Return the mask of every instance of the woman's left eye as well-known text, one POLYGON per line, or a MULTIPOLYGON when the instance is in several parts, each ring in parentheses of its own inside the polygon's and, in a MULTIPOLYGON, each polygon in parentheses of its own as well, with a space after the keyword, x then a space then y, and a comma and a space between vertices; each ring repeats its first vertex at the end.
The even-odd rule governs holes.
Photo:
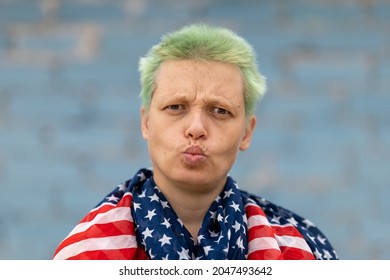
POLYGON ((227 110, 222 108, 216 107, 211 110, 213 114, 214 113, 220 115, 228 115, 231 113, 227 110))

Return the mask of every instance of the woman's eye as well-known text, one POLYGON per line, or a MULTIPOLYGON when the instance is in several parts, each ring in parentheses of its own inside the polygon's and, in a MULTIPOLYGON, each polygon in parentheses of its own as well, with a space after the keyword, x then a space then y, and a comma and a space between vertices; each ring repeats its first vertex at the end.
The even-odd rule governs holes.
POLYGON ((174 105, 169 105, 164 108, 170 110, 174 111, 185 110, 185 109, 184 105, 176 104, 172 104, 174 105))
POLYGON ((228 115, 231 113, 227 110, 222 108, 216 107, 212 109, 212 113, 214 113, 218 115, 224 115, 222 116, 228 115))

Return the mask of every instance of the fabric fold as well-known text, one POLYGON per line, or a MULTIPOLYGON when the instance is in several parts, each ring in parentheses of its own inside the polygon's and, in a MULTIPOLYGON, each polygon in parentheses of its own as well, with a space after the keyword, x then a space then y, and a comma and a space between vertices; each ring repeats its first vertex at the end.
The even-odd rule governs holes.
POLYGON ((223 260, 266 259, 270 260, 293 259, 338 259, 336 252, 321 231, 311 222, 288 210, 260 197, 239 189, 238 185, 231 177, 227 177, 225 188, 213 202, 204 218, 196 240, 195 241, 155 183, 152 169, 140 169, 133 178, 118 186, 110 193, 93 209, 89 212, 60 244, 54 254, 52 259, 104 259, 199 260, 223 260))

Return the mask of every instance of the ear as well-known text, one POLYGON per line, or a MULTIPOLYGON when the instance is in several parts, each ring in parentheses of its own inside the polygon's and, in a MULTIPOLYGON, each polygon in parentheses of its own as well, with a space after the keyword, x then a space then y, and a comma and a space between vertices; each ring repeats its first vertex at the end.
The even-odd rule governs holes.
POLYGON ((148 140, 148 133, 149 135, 148 126, 148 111, 143 107, 142 106, 140 110, 141 120, 141 125, 142 135, 145 140, 148 140))
POLYGON ((241 140, 241 142, 239 148, 242 152, 243 151, 249 148, 253 134, 256 124, 256 118, 255 116, 251 116, 246 122, 246 126, 243 137, 241 140))

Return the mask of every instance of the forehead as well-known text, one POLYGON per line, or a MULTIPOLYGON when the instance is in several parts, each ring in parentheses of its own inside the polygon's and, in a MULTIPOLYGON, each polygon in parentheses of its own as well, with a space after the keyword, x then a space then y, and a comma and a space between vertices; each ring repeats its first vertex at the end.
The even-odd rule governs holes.
POLYGON ((156 75, 156 91, 164 90, 168 89, 172 92, 176 90, 181 91, 192 91, 213 93, 217 94, 226 93, 237 95, 238 97, 242 97, 244 92, 244 84, 241 72, 239 68, 233 64, 221 62, 211 61, 185 60, 170 60, 162 63, 156 75))
POLYGON ((161 64, 157 73, 157 79, 168 76, 172 75, 176 76, 185 73, 192 72, 199 75, 206 74, 213 76, 225 77, 228 81, 231 78, 239 79, 242 80, 242 76, 239 67, 230 63, 215 61, 195 60, 185 59, 183 60, 170 60, 166 61, 161 64))

